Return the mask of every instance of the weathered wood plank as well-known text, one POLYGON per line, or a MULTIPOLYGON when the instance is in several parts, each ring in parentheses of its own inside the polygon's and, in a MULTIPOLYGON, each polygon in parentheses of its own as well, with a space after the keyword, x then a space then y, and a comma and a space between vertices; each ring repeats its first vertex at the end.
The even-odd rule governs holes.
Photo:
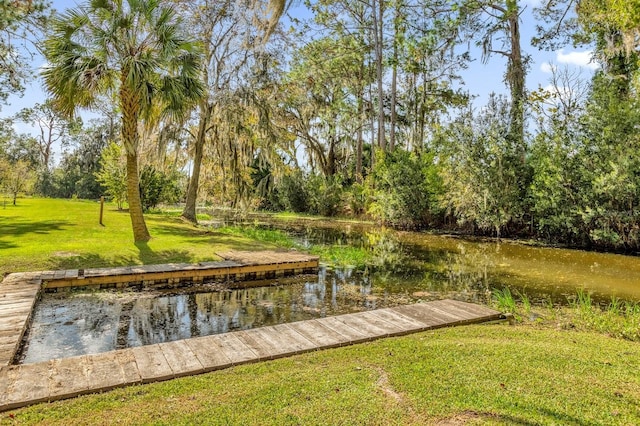
POLYGON ((294 353, 306 352, 316 347, 313 342, 306 338, 304 336, 293 329, 287 324, 281 324, 270 327, 277 332, 279 336, 280 341, 284 341, 289 347, 295 351, 294 353))
POLYGON ((254 352, 233 333, 229 333, 225 334, 213 336, 217 339, 221 349, 225 355, 229 358, 233 365, 241 364, 258 359, 258 355, 254 352))
POLYGON ((307 321, 302 321, 288 324, 289 326, 309 340, 315 343, 319 347, 329 348, 333 347, 337 347, 349 342, 349 338, 325 326, 320 322, 316 320, 309 320, 307 321))
POLYGON ((175 377, 178 377, 190 374, 197 374, 203 372, 204 368, 188 345, 187 346, 184 340, 169 342, 159 344, 159 345, 175 377))
POLYGON ((169 379, 173 377, 173 372, 158 344, 156 344, 132 348, 131 350, 135 358, 136 364, 141 378, 144 383, 169 379))
POLYGON ((12 407, 4 408, 11 397, 11 393, 13 390, 13 385, 17 377, 18 367, 14 365, 12 366, 6 366, 0 367, 0 391, 0 401, 0 412, 3 409, 9 409, 12 407))
POLYGON ((87 378, 90 390, 101 391, 108 390, 130 383, 125 375, 117 352, 114 351, 105 353, 93 355, 87 358, 87 378))
POLYGON ((15 373, 15 377, 10 390, 7 394, 6 404, 27 403, 31 404, 48 400, 50 395, 49 377, 50 373, 49 362, 43 363, 29 364, 17 366, 15 373))
POLYGON ((455 300, 446 299, 434 302, 436 306, 440 306, 444 309, 448 309, 463 310, 468 313, 473 317, 485 317, 500 316, 501 313, 487 307, 471 303, 463 302, 455 300))
POLYGON ((448 321, 456 322, 465 321, 474 317, 466 311, 462 311, 450 309, 443 307, 438 304, 431 304, 426 306, 425 305, 425 309, 432 312, 434 315, 438 314, 448 319, 448 321))
POLYGON ((343 322, 339 321, 336 317, 326 317, 324 318, 317 319, 317 321, 334 332, 341 335, 345 336, 349 341, 349 343, 356 343, 365 341, 370 340, 370 337, 366 334, 347 325, 343 322))
POLYGON ((385 331, 389 335, 394 335, 406 332, 406 328, 399 324, 392 322, 390 322, 375 314, 374 311, 367 311, 357 315, 358 320, 362 320, 362 321, 379 328, 385 331))
POLYGON ((381 337, 385 337, 389 335, 387 330, 376 325, 370 322, 363 320, 359 314, 348 314, 336 317, 340 323, 348 326, 361 332, 367 336, 368 340, 370 340, 381 337))
POLYGON ((232 363, 228 356, 226 356, 219 345, 219 340, 214 338, 214 336, 207 336, 205 337, 201 337, 188 339, 185 341, 203 366, 204 371, 211 371, 231 366, 232 363))
POLYGON ((404 329, 408 331, 414 331, 423 329, 425 326, 424 324, 413 319, 396 312, 389 309, 378 309, 370 311, 370 313, 381 318, 382 319, 391 322, 400 326, 404 329))
POLYGON ((88 364, 87 356, 79 356, 70 358, 60 359, 56 359, 49 362, 49 394, 51 399, 55 399, 58 397, 73 397, 82 394, 89 390, 89 384, 86 375, 87 364, 88 364))
POLYGON ((142 382, 142 378, 136 361, 134 353, 132 349, 123 349, 114 351, 122 372, 123 378, 126 384, 138 383, 142 382))
POLYGON ((389 308, 390 311, 395 312, 413 319, 422 323, 427 327, 432 327, 441 326, 447 323, 451 319, 434 311, 423 308, 427 304, 418 304, 416 305, 407 305, 389 308))
POLYGON ((286 352, 283 352, 281 346, 277 342, 273 340, 273 336, 269 333, 265 333, 263 329, 259 328, 249 330, 236 332, 235 331, 235 336, 250 348, 256 355, 259 360, 268 359, 273 359, 286 352))

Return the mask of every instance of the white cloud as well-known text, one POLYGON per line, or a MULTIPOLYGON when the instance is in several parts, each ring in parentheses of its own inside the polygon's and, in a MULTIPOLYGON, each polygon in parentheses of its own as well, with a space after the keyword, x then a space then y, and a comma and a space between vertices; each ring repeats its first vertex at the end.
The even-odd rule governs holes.
POLYGON ((593 60, 593 51, 590 50, 581 52, 575 51, 565 53, 564 49, 560 49, 560 50, 556 52, 556 59, 559 63, 584 67, 594 70, 599 69, 599 64, 593 60))
POLYGON ((551 74, 556 68, 556 66, 548 62, 543 62, 540 67, 540 70, 544 73, 551 74))

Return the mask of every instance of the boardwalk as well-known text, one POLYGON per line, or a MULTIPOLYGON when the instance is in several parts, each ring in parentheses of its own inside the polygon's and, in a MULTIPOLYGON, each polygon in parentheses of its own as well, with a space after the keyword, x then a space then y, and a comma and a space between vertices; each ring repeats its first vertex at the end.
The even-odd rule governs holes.
POLYGON ((261 279, 287 275, 316 272, 318 268, 318 257, 290 251, 281 252, 275 251, 245 252, 231 251, 219 254, 225 260, 221 261, 202 262, 197 264, 180 263, 103 268, 96 268, 30 272, 9 274, 0 285, 0 367, 10 364, 15 356, 28 325, 33 307, 42 289, 51 291, 63 288, 91 286, 95 288, 120 288, 129 286, 154 288, 175 287, 208 281, 228 282, 249 279, 261 279))
POLYGON ((153 382, 222 369, 241 364, 283 357, 310 351, 354 344, 381 338, 407 334, 436 328, 495 320, 501 318, 500 313, 482 306, 450 300, 437 301, 311 320, 133 348, 92 355, 87 355, 32 364, 6 366, 0 369, 0 389, 7 389, 0 396, 0 412, 39 402, 57 400, 134 384, 153 382))
MULTIPOLYGON (((5 278, 0 287, 0 367, 9 364, 14 357, 28 325, 32 311, 40 291, 41 280, 39 278, 37 273, 25 273, 23 274, 12 274, 5 278)), ((0 384, 0 390, 4 388, 0 384)))

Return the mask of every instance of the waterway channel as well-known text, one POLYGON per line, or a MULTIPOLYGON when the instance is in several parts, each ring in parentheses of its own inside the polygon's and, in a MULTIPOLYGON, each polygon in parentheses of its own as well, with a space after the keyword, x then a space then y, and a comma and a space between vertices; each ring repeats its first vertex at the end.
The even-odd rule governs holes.
POLYGON ((533 246, 513 242, 475 241, 420 232, 399 232, 364 224, 310 221, 277 221, 265 218, 250 225, 282 230, 294 238, 301 249, 324 245, 339 250, 355 251, 370 260, 356 267, 331 268, 325 258, 318 274, 270 280, 248 286, 238 283, 236 288, 213 285, 190 289, 140 292, 126 291, 74 292, 63 294, 45 294, 37 305, 21 361, 26 363, 206 335, 429 300, 449 298, 486 304, 494 289, 510 288, 513 293, 525 294, 535 303, 567 304, 580 288, 591 294, 594 300, 605 303, 614 297, 640 303, 640 257, 533 246))

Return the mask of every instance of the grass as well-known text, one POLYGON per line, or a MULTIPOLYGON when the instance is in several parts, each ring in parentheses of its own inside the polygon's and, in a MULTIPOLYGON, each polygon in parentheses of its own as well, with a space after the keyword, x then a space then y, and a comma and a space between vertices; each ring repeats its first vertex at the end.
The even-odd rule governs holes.
POLYGON ((611 338, 601 334, 496 324, 445 329, 238 367, 198 376, 116 390, 111 392, 31 407, 0 415, 6 424, 149 424, 336 425, 368 424, 375 425, 474 424, 524 425, 543 424, 640 424, 640 418, 640 347, 635 343, 611 338))
POLYGON ((114 205, 105 205, 103 227, 98 223, 99 203, 90 201, 45 199, 27 199, 18 199, 17 206, 8 205, 0 208, 0 274, 23 271, 130 265, 135 264, 152 264, 174 262, 195 262, 220 259, 214 253, 231 249, 244 250, 272 249, 278 245, 274 242, 258 241, 247 235, 225 233, 196 227, 180 219, 178 211, 167 212, 157 211, 144 215, 153 239, 147 243, 134 244, 129 216, 126 211, 118 211, 114 205))

